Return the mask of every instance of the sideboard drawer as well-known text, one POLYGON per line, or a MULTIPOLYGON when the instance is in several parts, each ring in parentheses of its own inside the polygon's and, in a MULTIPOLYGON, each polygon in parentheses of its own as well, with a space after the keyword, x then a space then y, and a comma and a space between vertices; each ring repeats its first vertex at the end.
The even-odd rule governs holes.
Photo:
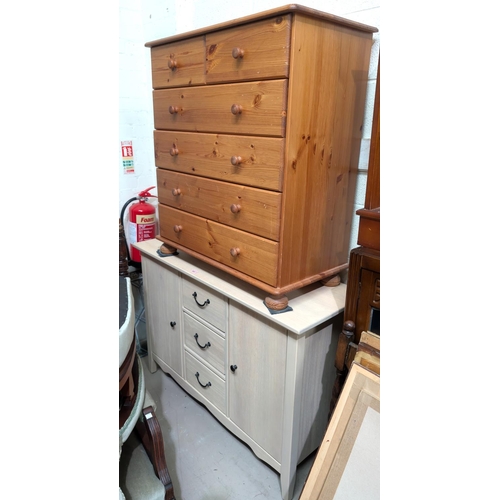
POLYGON ((255 135, 262 135, 284 137, 285 133, 287 98, 287 80, 271 80, 245 83, 153 90, 154 123, 155 129, 207 132, 212 132, 216 130, 220 133, 255 135))
POLYGON ((231 81, 276 78, 288 78, 291 19, 291 14, 268 19, 247 25, 214 32, 206 35, 206 83, 215 83, 231 81))
POLYGON ((182 279, 182 304, 184 308, 189 310, 202 319, 219 330, 224 334, 226 330, 227 300, 212 289, 208 288, 196 281, 185 278, 182 279))
POLYGON ((221 373, 225 375, 225 339, 201 323, 185 312, 184 313, 184 338, 185 346, 221 373))
POLYGON ((159 169, 157 173, 158 199, 160 203, 246 231, 275 241, 279 240, 279 226, 281 207, 281 194, 271 191, 267 191, 246 186, 213 180, 159 169))
POLYGON ((154 135, 155 161, 157 167, 226 181, 238 184, 248 185, 281 192, 284 155, 284 138, 238 136, 217 134, 208 134, 187 132, 155 130, 154 135))
POLYGON ((160 204, 158 205, 160 225, 160 236, 173 242, 178 246, 193 250, 214 260, 276 287, 277 277, 278 243, 237 229, 233 228, 160 204))
POLYGON ((186 371, 186 380, 193 388, 224 413, 226 412, 226 396, 225 381, 218 376, 212 371, 199 361, 195 359, 192 355, 185 351, 186 371))
POLYGON ((152 78, 153 89, 169 87, 205 84, 205 50, 204 37, 198 37, 192 39, 158 46, 151 49, 152 78))

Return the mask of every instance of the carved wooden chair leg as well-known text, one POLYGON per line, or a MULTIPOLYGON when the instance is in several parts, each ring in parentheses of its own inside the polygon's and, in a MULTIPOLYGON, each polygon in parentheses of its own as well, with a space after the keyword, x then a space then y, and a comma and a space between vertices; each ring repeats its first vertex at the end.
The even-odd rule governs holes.
POLYGON ((347 365, 347 361, 349 353, 349 345, 355 334, 355 323, 349 320, 344 322, 342 331, 339 337, 336 354, 335 365, 337 373, 332 392, 330 407, 329 420, 333 414, 335 407, 340 396, 341 391, 346 379, 349 369, 347 365))
POLYGON ((155 473, 165 487, 165 500, 175 500, 173 485, 169 473, 165 457, 163 437, 159 423, 152 406, 149 406, 143 409, 143 417, 142 422, 138 422, 136 427, 144 447, 153 465, 155 473))

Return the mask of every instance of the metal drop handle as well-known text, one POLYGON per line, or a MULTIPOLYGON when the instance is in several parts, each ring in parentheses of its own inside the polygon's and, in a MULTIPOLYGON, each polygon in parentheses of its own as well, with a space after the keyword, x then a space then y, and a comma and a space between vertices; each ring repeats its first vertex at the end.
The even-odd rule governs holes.
POLYGON ((231 365, 230 368, 233 373, 236 371, 237 367, 237 365, 231 365))
POLYGON ((209 304, 210 304, 210 300, 208 299, 207 298, 203 304, 202 304, 197 301, 197 292, 195 292, 191 295, 194 297, 196 304, 200 307, 204 307, 209 304))
POLYGON ((200 382, 199 377, 199 372, 196 372, 195 375, 201 387, 206 388, 211 386, 211 384, 209 380, 205 385, 200 382))
POLYGON ((198 341, 198 337, 199 337, 197 333, 195 333, 194 337, 198 346, 202 349, 205 349, 211 346, 210 342, 207 342, 203 347, 198 341))

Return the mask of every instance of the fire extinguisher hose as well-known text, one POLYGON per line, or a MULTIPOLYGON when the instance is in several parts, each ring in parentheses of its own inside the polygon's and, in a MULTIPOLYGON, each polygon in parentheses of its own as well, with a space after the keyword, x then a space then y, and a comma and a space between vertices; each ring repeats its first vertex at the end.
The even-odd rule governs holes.
MULTIPOLYGON (((123 227, 124 225, 124 217, 125 211, 128 205, 134 201, 139 200, 141 199, 137 196, 130 199, 123 205, 120 216, 120 221, 122 225, 123 227)), ((124 233, 126 242, 127 254, 127 259, 130 264, 131 261, 130 252, 128 243, 127 238, 127 229, 126 231, 124 226, 124 233)))

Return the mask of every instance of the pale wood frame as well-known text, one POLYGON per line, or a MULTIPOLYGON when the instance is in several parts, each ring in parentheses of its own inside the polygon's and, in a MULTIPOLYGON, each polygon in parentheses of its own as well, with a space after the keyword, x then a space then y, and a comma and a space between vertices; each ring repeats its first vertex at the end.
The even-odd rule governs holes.
POLYGON ((371 408, 380 414, 380 377, 354 361, 335 410, 300 497, 300 500, 333 500, 357 437, 367 410, 371 408))

